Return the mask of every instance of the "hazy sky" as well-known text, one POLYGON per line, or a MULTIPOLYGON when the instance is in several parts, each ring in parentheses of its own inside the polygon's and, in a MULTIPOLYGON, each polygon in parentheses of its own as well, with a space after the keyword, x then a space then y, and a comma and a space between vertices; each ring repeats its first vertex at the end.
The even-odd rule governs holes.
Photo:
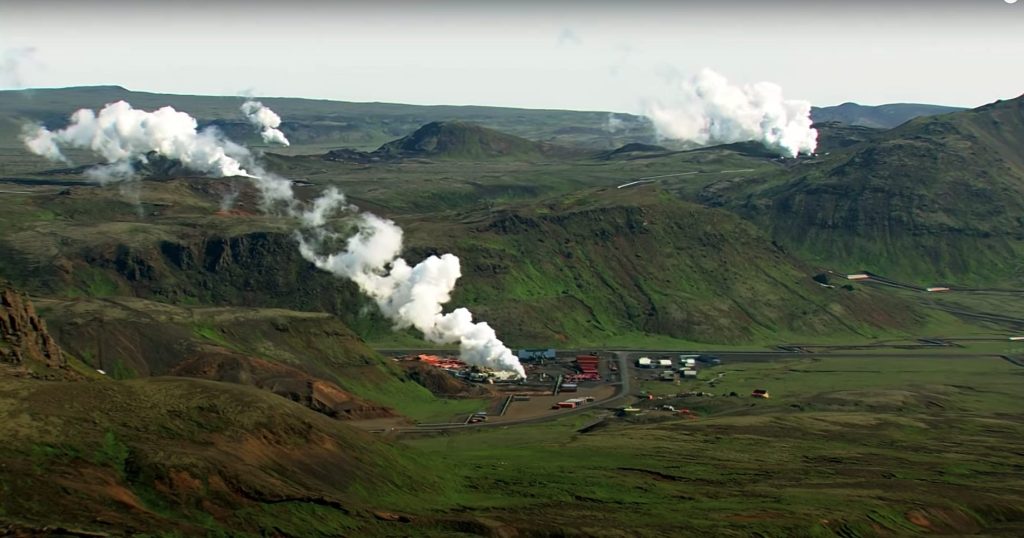
POLYGON ((789 98, 806 99, 819 106, 854 100, 861 103, 916 102, 971 106, 1024 94, 1024 0, 866 1, 773 1, 461 2, 314 2, 299 0, 272 2, 129 2, 0 0, 0 88, 115 84, 138 90, 181 93, 311 97, 358 101, 381 101, 427 104, 472 104, 641 112, 645 102, 668 94, 674 80, 708 66, 738 83, 766 80, 780 84, 789 98))

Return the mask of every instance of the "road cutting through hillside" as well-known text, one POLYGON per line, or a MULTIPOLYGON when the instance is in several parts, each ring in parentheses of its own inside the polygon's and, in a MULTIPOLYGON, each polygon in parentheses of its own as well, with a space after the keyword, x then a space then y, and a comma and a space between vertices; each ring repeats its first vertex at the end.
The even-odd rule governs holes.
POLYGON ((616 186, 617 190, 641 184, 654 183, 657 179, 703 174, 717 174, 732 173, 751 172, 756 171, 753 169, 737 169, 733 170, 709 171, 693 171, 641 177, 626 183, 616 186))
POLYGON ((828 269, 827 273, 856 282, 873 283, 886 286, 918 292, 933 293, 975 293, 998 294, 1024 294, 1024 289, 990 288, 979 288, 944 284, 932 286, 922 286, 903 282, 867 271, 856 273, 845 274, 828 269))

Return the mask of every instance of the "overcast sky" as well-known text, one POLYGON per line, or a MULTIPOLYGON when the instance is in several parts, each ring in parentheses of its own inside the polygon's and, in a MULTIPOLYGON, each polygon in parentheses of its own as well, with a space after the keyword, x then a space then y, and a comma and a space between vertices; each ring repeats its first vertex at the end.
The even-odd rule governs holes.
POLYGON ((554 7, 542 2, 313 2, 302 0, 271 2, 129 2, 0 0, 0 88, 115 84, 138 90, 199 94, 285 96, 427 104, 470 104, 640 112, 648 101, 669 94, 672 82, 707 66, 736 82, 774 81, 783 87, 786 97, 810 100, 813 104, 913 102, 974 106, 1024 93, 1024 1, 990 0, 801 1, 563 2, 554 7))

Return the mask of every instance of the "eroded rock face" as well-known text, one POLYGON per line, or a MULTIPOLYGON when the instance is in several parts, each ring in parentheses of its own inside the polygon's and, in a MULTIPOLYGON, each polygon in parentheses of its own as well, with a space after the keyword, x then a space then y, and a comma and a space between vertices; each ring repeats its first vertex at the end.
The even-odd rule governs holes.
POLYGON ((45 324, 36 312, 28 296, 16 290, 8 284, 0 282, 0 362, 27 367, 32 363, 52 369, 67 369, 67 362, 60 348, 47 331, 45 324))

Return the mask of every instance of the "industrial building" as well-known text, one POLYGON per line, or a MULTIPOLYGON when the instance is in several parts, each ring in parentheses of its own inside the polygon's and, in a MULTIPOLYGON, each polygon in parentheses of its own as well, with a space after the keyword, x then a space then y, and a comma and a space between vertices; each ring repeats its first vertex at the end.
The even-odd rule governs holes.
POLYGON ((571 382, 588 381, 600 381, 601 377, 599 371, 599 357, 592 355, 577 355, 575 362, 578 373, 566 376, 566 379, 571 382))
POLYGON ((562 401, 557 403, 552 406, 552 409, 573 409, 596 400, 592 397, 582 397, 580 398, 574 398, 562 401))
POLYGON ((517 356, 520 361, 524 361, 555 360, 556 358, 556 351, 554 348, 540 349, 524 349, 517 350, 517 356))

